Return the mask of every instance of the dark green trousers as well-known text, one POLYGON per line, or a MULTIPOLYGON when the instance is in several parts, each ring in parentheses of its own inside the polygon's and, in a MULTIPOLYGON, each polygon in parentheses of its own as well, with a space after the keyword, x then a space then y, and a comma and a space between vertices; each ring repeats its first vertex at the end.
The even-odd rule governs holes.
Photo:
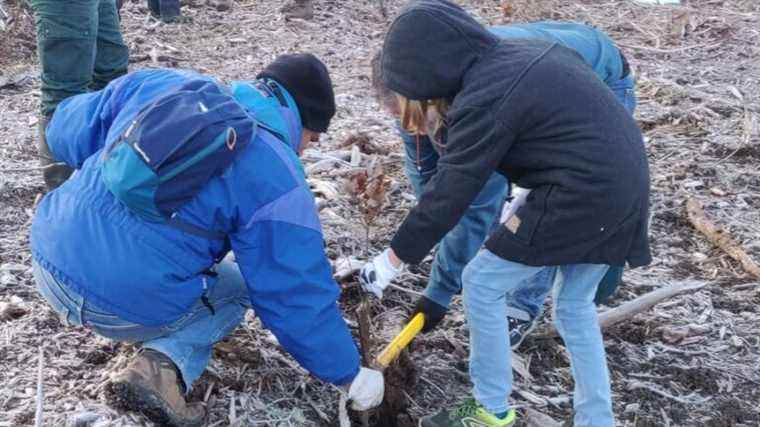
POLYGON ((120 30, 115 0, 30 0, 35 13, 38 53, 41 71, 41 112, 44 117, 50 117, 60 101, 71 96, 103 88, 112 80, 126 73, 128 64, 128 49, 123 40, 120 30))

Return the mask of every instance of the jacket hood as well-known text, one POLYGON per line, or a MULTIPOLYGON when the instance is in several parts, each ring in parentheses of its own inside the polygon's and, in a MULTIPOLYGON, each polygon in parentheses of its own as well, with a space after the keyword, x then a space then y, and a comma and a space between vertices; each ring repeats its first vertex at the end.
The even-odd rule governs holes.
POLYGON ((468 69, 485 53, 498 43, 499 39, 457 5, 445 0, 420 0, 412 2, 404 8, 392 24, 385 38, 382 59, 383 77, 386 87, 410 99, 418 100, 440 98, 452 99, 462 87, 462 80, 468 69))

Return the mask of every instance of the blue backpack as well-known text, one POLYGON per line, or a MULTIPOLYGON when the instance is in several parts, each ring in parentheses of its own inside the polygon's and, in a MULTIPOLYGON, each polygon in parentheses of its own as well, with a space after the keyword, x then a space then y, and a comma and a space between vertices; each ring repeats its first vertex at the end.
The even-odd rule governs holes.
POLYGON ((192 234, 211 239, 224 239, 224 233, 206 230, 180 220, 175 216, 178 209, 197 195, 210 179, 221 174, 233 161, 236 155, 249 144, 260 124, 223 88, 209 80, 193 79, 176 88, 143 108, 120 136, 104 153, 101 165, 103 182, 110 192, 131 210, 148 221, 165 223, 192 234))

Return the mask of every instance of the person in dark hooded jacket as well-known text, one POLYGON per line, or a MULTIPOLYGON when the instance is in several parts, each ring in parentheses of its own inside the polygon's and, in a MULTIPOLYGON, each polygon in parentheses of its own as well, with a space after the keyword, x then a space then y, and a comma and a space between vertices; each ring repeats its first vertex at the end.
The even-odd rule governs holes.
POLYGON ((380 293, 406 264, 419 263, 442 237, 456 225, 493 172, 501 173, 516 185, 530 190, 522 206, 506 218, 463 272, 464 303, 470 332, 470 371, 475 395, 453 410, 444 410, 421 421, 422 426, 512 425, 515 416, 508 403, 512 385, 511 355, 506 326, 506 302, 522 284, 540 274, 555 275, 554 306, 556 324, 570 354, 575 385, 575 426, 613 426, 614 422, 605 352, 593 300, 599 282, 611 265, 637 267, 651 262, 648 240, 649 170, 641 133, 630 114, 578 54, 556 42, 533 40, 500 40, 452 2, 425 0, 410 3, 393 22, 384 41, 382 67, 384 84, 398 96, 402 127, 411 133, 431 134, 442 148, 437 171, 391 241, 391 246, 364 266, 360 275, 365 289, 380 293))
MULTIPOLYGON (((494 172, 457 225, 438 243, 431 266, 429 281, 417 305, 440 315, 427 321, 423 333, 432 331, 445 316, 453 296, 461 292, 461 274, 467 263, 475 256, 493 227, 499 223, 499 209, 509 212, 511 200, 519 199, 523 189, 516 187, 511 189, 508 181, 500 174, 494 172)), ((633 73, 624 54, 604 32, 584 24, 572 22, 542 21, 488 27, 489 31, 503 39, 540 39, 559 43, 579 53, 596 74, 610 89, 632 115, 637 103, 633 73)), ((516 349, 537 324, 543 310, 544 303, 553 286, 553 276, 544 274, 525 284, 524 288, 515 292, 508 306, 508 321, 512 348, 516 349)), ((433 141, 425 134, 413 135, 398 129, 405 149, 405 172, 416 195, 420 195, 424 186, 436 172, 440 153, 433 141)), ((378 103, 396 119, 399 115, 397 97, 382 82, 381 53, 378 49, 371 62, 372 84, 378 103)), ((602 304, 612 295, 621 282, 624 267, 612 266, 599 284, 595 298, 595 304, 602 304)))

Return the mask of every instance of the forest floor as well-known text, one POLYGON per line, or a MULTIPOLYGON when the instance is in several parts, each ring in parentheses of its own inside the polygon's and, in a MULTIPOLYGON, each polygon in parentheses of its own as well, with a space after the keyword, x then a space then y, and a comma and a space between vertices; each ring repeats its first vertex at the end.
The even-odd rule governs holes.
MULTIPOLYGON (((544 19, 570 20, 589 23, 608 32, 628 56, 637 76, 639 103, 636 115, 646 137, 652 177, 651 241, 655 261, 649 266, 625 273, 625 282, 603 312, 655 289, 692 283, 705 286, 670 299, 604 331, 617 419, 620 426, 759 426, 760 417, 760 282, 692 227, 684 209, 689 198, 699 201, 712 221, 723 226, 754 260, 760 260, 760 142, 757 123, 760 104, 760 3, 755 0, 690 0, 679 6, 644 5, 628 0, 516 0, 460 1, 485 23, 496 24, 544 19)), ((152 67, 190 68, 226 80, 250 79, 279 53, 312 51, 329 65, 337 93, 338 113, 322 142, 303 159, 320 204, 329 257, 338 263, 350 256, 364 257, 367 247, 356 206, 344 190, 345 176, 379 158, 390 178, 389 201, 371 234, 370 251, 381 251, 415 199, 403 172, 403 148, 391 122, 371 97, 369 62, 390 21, 379 13, 378 0, 316 0, 313 20, 284 19, 277 0, 235 0, 229 9, 213 0, 192 0, 182 7, 187 22, 165 25, 150 17, 144 3, 128 0, 122 11, 122 31, 131 51, 130 70, 152 67), (351 144, 361 132, 371 141, 360 146, 351 166, 351 144)), ((32 14, 16 0, 0 0, 0 361, 0 426, 30 425, 34 418, 39 355, 43 350, 44 425, 151 425, 141 416, 108 405, 108 376, 126 364, 136 347, 100 339, 82 328, 64 327, 37 294, 31 274, 28 232, 36 199, 43 193, 35 146, 39 84, 32 14)), ((339 391, 306 374, 249 312, 243 326, 218 347, 208 370, 195 385, 190 399, 206 401, 209 425, 337 425, 339 391)), ((459 297, 440 328, 415 340, 405 372, 394 384, 405 402, 396 419, 374 420, 379 425, 403 425, 466 396, 470 386, 467 371, 467 332, 459 297)), ((538 412, 562 423, 572 418, 572 377, 561 339, 533 336, 517 352, 522 362, 512 399, 522 415, 538 412)), ((426 282, 431 258, 404 275, 398 284, 408 291, 390 290, 382 303, 373 302, 373 334, 378 348, 397 331, 426 282)), ((343 279, 341 303, 348 321, 355 329, 359 291, 354 277, 343 279)), ((401 5, 401 0, 384 0, 390 18, 401 5)))

